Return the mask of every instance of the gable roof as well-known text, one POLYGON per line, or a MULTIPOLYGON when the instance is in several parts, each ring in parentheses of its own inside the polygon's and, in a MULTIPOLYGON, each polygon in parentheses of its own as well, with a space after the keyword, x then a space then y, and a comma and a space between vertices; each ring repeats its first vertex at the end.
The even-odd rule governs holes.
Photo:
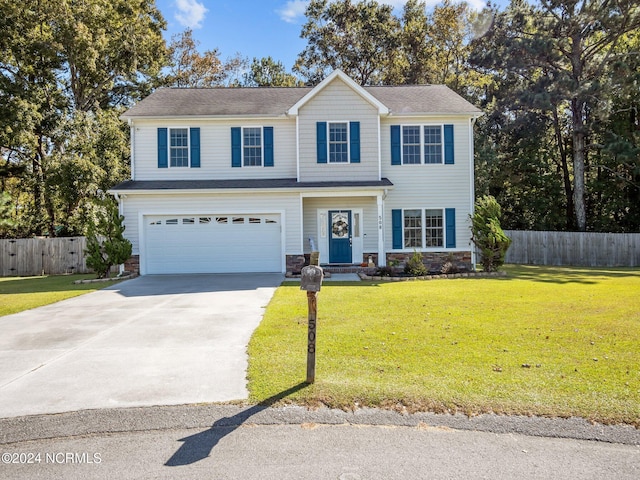
POLYGON ((479 117, 482 111, 444 85, 362 86, 357 84, 341 71, 336 71, 315 87, 258 87, 236 88, 160 88, 121 115, 123 119, 148 118, 204 117, 274 117, 297 113, 298 109, 336 78, 341 78, 363 98, 376 107, 381 115, 388 114, 394 116, 429 114, 461 114, 479 117))
POLYGON ((377 109, 379 114, 388 114, 390 109, 372 95, 364 88, 358 84, 340 70, 335 70, 321 82, 317 86, 313 88, 289 109, 288 109, 287 113, 293 115, 297 115, 300 108, 303 106, 314 97, 328 85, 336 79, 340 79, 356 93, 377 109))

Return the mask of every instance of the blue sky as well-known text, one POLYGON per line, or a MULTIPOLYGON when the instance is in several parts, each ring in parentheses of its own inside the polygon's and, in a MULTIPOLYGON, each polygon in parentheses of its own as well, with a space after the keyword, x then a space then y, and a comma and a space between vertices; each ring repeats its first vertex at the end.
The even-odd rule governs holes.
MULTIPOLYGON (((282 62, 287 70, 291 69, 298 55, 305 47, 306 41, 300 38, 301 28, 305 20, 304 12, 309 0, 155 0, 167 23, 165 38, 169 41, 171 36, 188 28, 193 30, 194 38, 200 42, 199 51, 217 48, 223 61, 237 53, 250 59, 270 56, 282 62)), ((378 0, 379 2, 393 5, 399 14, 406 0, 378 0)), ((466 0, 473 7, 480 10, 487 0, 466 0)), ((440 0, 427 0, 427 5, 437 4, 440 0)), ((507 0, 493 1, 500 5, 506 4, 507 0)))

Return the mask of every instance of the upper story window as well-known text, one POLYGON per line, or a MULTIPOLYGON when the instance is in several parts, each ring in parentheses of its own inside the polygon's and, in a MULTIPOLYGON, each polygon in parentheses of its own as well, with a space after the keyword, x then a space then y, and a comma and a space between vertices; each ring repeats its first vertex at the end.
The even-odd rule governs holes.
POLYGON ((441 126, 424 126, 424 163, 427 164, 443 163, 442 135, 441 126))
POLYGON ((243 128, 243 166, 262 166, 262 128, 256 128, 252 127, 250 128, 243 128))
POLYGON ((329 163, 349 163, 348 123, 329 123, 329 163))
POLYGON ((231 147, 232 167, 250 167, 259 166, 270 167, 274 166, 274 138, 273 127, 231 127, 231 147))
POLYGON ((169 131, 170 142, 169 155, 170 167, 189 167, 189 132, 188 128, 171 128, 169 131))
POLYGON ((455 163, 454 152, 454 125, 392 125, 390 134, 391 154, 391 165, 427 164, 445 164, 449 165, 455 163))
POLYGON ((345 164, 350 163, 360 163, 361 154, 360 143, 360 121, 351 121, 349 122, 316 122, 316 149, 317 155, 316 159, 318 164, 337 163, 345 164))
POLYGON ((402 163, 405 164, 439 164, 444 163, 442 143, 442 130, 441 126, 429 126, 411 125, 402 127, 402 163))
POLYGON ((404 126, 402 130, 402 147, 403 163, 408 164, 417 164, 421 163, 421 157, 420 126, 404 126))
POLYGON ((157 128, 157 164, 158 168, 179 167, 187 167, 196 168, 200 167, 200 128, 196 127, 189 128, 185 127, 173 128, 157 128))

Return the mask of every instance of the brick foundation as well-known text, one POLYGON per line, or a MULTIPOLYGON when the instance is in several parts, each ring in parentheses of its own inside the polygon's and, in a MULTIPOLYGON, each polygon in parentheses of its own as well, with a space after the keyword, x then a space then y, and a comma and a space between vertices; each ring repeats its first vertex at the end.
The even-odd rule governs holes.
MULTIPOLYGON (((474 270, 471 260, 471 251, 458 251, 456 252, 421 252, 425 266, 430 270, 438 269, 449 260, 461 271, 465 271, 469 272, 474 270)), ((386 253, 387 262, 387 266, 391 266, 399 272, 403 271, 406 263, 413 255, 413 253, 386 253), (397 266, 392 264, 397 261, 397 266)))
POLYGON ((133 273, 138 274, 140 273, 139 256, 140 255, 132 255, 124 264, 124 271, 133 273))
POLYGON ((295 275, 300 274, 303 267, 309 264, 309 255, 305 255, 301 254, 302 255, 286 255, 286 272, 290 272, 295 275))

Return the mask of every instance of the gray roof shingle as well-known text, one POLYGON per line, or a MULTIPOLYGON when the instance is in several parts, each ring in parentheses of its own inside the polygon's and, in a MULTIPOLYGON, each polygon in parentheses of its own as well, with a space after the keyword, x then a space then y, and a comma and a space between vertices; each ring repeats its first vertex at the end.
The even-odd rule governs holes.
MULTIPOLYGON (((281 116, 305 95, 311 91, 312 87, 254 87, 252 88, 160 88, 134 106, 123 114, 123 118, 155 117, 212 116, 281 116)), ((413 85, 409 86, 369 86, 363 88, 390 109, 392 115, 433 114, 480 114, 480 110, 444 85, 413 85)))

